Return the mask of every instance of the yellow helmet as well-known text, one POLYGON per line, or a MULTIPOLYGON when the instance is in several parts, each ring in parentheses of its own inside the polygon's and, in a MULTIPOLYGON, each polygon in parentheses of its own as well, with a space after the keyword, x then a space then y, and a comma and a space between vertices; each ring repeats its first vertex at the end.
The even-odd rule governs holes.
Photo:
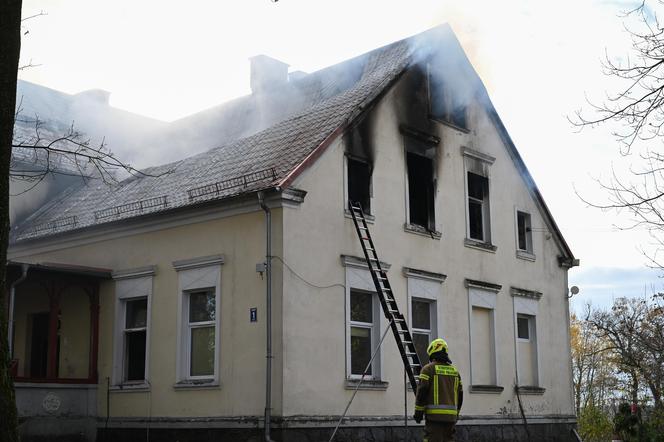
POLYGON ((447 352, 448 348, 448 344, 445 340, 441 338, 437 338, 432 341, 429 345, 427 349, 427 354, 430 356, 435 353, 442 351, 443 351, 447 352))

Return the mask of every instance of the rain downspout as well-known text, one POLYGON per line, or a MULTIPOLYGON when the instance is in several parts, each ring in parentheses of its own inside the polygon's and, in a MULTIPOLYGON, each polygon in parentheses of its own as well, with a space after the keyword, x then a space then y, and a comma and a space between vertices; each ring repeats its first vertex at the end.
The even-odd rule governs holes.
POLYGON ((8 339, 9 357, 12 358, 13 354, 13 334, 14 314, 15 292, 16 286, 22 282, 27 278, 27 273, 29 265, 25 263, 21 265, 22 269, 22 276, 12 283, 10 287, 9 309, 8 320, 8 339))
POLYGON ((271 399, 272 379, 271 375, 273 354, 272 356, 271 303, 272 294, 271 289, 271 279, 272 275, 271 270, 271 212, 268 206, 265 204, 263 191, 257 193, 260 206, 265 211, 266 229, 266 261, 265 265, 266 279, 266 389, 265 404, 264 427, 265 431, 264 438, 265 442, 275 442, 270 438, 271 416, 271 399))

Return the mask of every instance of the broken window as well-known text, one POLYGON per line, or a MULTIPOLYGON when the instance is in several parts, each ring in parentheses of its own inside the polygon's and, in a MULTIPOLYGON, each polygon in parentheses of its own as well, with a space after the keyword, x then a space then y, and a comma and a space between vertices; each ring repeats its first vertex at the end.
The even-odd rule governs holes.
POLYGON ((444 79, 442 75, 436 70, 430 67, 429 76, 429 84, 430 106, 431 117, 437 120, 446 122, 465 129, 467 128, 467 119, 466 115, 467 101, 464 97, 460 88, 453 88, 451 81, 444 79))
POLYGON ((521 211, 517 211, 517 246, 519 250, 531 253, 533 252, 532 241, 532 237, 531 218, 530 214, 521 211))
POLYGON ((413 152, 407 152, 407 159, 408 185, 409 211, 409 224, 420 226, 430 231, 435 231, 434 202, 434 185, 435 185, 433 173, 434 169, 433 164, 433 160, 413 152))
POLYGON ((125 326, 123 331, 124 339, 124 370, 123 381, 128 382, 137 381, 141 381, 145 379, 145 374, 147 326, 147 298, 130 300, 125 302, 125 326))
POLYGON ((349 157, 347 157, 348 200, 355 203, 360 203, 365 214, 371 214, 371 167, 369 162, 349 157))

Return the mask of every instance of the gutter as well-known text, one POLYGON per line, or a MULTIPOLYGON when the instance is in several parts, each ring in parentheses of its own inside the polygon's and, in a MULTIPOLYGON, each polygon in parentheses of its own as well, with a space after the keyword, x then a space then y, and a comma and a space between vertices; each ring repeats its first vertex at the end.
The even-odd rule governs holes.
POLYGON ((14 315, 15 293, 16 286, 22 282, 27 278, 27 273, 29 268, 29 264, 23 263, 21 265, 22 271, 22 275, 15 281, 11 284, 10 289, 9 307, 8 322, 8 347, 9 351, 8 353, 11 360, 13 353, 13 335, 14 315))
POLYGON ((264 426, 264 438, 265 442, 275 442, 270 438, 271 422, 271 412, 272 366, 272 335, 271 312, 272 291, 271 290, 272 281, 271 252, 271 212, 269 208, 265 203, 264 194, 262 190, 257 193, 259 203, 261 207, 265 212, 266 228, 266 260, 265 264, 266 280, 266 382, 265 403, 264 426))

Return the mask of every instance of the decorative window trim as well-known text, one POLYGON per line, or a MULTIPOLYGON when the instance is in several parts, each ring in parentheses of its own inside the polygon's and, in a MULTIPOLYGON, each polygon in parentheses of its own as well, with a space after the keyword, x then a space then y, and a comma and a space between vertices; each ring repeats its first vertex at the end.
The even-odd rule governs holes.
POLYGON ((492 156, 474 149, 470 148, 466 146, 461 146, 461 152, 463 156, 467 156, 488 163, 488 165, 493 165, 496 160, 496 158, 492 156))
POLYGON ((440 144, 441 139, 437 136, 420 130, 416 128, 403 124, 399 125, 399 130, 401 134, 415 138, 420 141, 424 143, 432 146, 436 146, 440 144))
POLYGON ((417 278, 429 280, 438 282, 443 283, 446 279, 448 275, 428 271, 411 268, 407 267, 403 267, 403 274, 408 278, 417 278))
MULTIPOLYGON (((340 256, 342 265, 345 267, 353 267, 369 271, 368 270, 368 266, 365 258, 342 254, 340 256)), ((387 263, 383 261, 380 261, 381 268, 385 271, 387 271, 391 268, 391 264, 387 263)), ((376 291, 374 286, 370 291, 376 291)))
POLYGON ((491 394, 500 394, 504 391, 504 387, 495 385, 471 385, 469 389, 470 393, 491 394))
POLYGON ((510 292, 511 296, 516 297, 521 297, 534 299, 539 300, 543 295, 541 292, 530 290, 515 287, 511 287, 510 292))
POLYGON ((214 255, 202 257, 173 261, 172 264, 175 270, 179 272, 184 270, 188 270, 211 266, 224 264, 225 260, 224 255, 220 254, 221 255, 214 255))
POLYGON ((347 378, 344 383, 344 388, 347 390, 353 390, 360 389, 358 390, 379 391, 386 391, 389 386, 389 382, 388 381, 369 379, 371 378, 366 378, 360 383, 360 378, 347 378))
POLYGON ((224 255, 213 255, 204 257, 174 261, 172 266, 177 270, 178 278, 177 310, 176 383, 173 388, 195 388, 218 387, 220 379, 221 339, 221 266, 224 262, 224 255), (215 355, 213 376, 190 376, 190 360, 187 358, 190 354, 188 338, 189 321, 185 316, 188 312, 188 293, 212 289, 215 297, 215 355))
POLYGON ((138 268, 119 270, 112 273, 112 277, 115 281, 115 312, 113 332, 113 354, 111 376, 111 383, 114 391, 126 390, 131 391, 146 391, 150 389, 150 376, 151 322, 151 312, 153 289, 153 278, 156 273, 156 266, 148 266, 138 268), (146 337, 145 350, 145 368, 144 381, 124 381, 125 359, 124 338, 127 302, 140 299, 147 299, 147 305, 145 333, 146 337))
POLYGON ((467 247, 487 252, 494 253, 497 251, 497 246, 492 244, 468 238, 464 238, 464 245, 467 247))
POLYGON ((491 291, 497 293, 502 289, 502 285, 493 283, 476 280, 466 278, 464 282, 466 288, 476 288, 491 291))
POLYGON ((404 226, 404 231, 410 233, 415 234, 426 237, 436 240, 440 240, 443 234, 439 231, 429 231, 423 227, 415 224, 405 223, 404 226))

